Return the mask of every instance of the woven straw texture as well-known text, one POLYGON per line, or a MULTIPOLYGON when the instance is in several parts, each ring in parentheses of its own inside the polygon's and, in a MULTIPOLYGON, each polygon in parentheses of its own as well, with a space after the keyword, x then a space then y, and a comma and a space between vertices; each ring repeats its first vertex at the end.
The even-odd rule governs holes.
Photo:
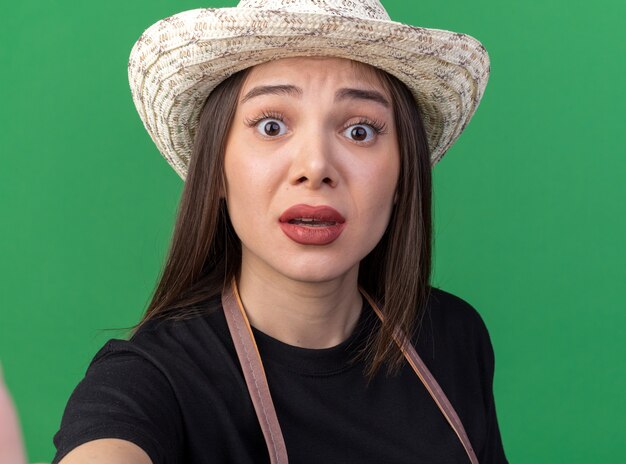
POLYGON ((275 59, 298 56, 331 56, 350 59, 373 65, 397 77, 409 87, 422 110, 431 154, 431 165, 436 164, 460 135, 478 107, 488 80, 490 68, 488 55, 481 43, 468 35, 442 30, 414 27, 392 21, 378 0, 243 0, 234 8, 188 10, 159 21, 143 32, 132 49, 128 65, 129 81, 134 102, 143 123, 161 153, 182 179, 186 178, 197 123, 202 106, 209 93, 222 81, 239 70, 275 59))

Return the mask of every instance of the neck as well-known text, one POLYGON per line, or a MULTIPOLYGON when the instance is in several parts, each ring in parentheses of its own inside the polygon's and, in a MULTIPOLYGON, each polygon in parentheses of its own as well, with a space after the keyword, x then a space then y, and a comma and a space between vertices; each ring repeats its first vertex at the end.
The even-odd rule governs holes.
POLYGON ((358 290, 358 265, 345 274, 333 280, 322 282, 303 282, 289 279, 285 277, 256 272, 253 267, 247 266, 242 262, 241 274, 238 280, 239 293, 247 315, 252 326, 270 336, 286 344, 306 348, 320 349, 335 346, 348 338, 352 332, 359 318, 363 300, 358 290))

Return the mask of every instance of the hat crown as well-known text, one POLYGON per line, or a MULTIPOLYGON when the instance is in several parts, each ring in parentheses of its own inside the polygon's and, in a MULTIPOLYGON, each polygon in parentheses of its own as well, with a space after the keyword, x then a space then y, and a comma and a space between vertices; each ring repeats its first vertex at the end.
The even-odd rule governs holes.
POLYGON ((307 13, 333 15, 343 17, 348 17, 389 21, 390 17, 382 5, 378 0, 241 0, 238 5, 238 8, 269 10, 297 13, 307 13))

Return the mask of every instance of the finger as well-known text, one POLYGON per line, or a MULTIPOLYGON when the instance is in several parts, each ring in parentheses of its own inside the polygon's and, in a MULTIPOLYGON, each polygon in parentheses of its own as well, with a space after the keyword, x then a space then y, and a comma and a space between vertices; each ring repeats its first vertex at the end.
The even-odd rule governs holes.
POLYGON ((16 411, 9 393, 5 385, 0 364, 0 464, 25 464, 26 460, 24 448, 22 441, 21 432, 16 411))

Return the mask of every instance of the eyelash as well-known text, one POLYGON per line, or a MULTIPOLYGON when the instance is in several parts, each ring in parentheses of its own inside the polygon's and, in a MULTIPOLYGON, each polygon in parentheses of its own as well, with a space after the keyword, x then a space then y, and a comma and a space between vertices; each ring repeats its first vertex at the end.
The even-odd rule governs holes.
MULTIPOLYGON (((358 121, 349 123, 343 126, 342 131, 344 131, 352 126, 365 125, 369 126, 374 130, 377 135, 384 134, 387 132, 387 125, 381 121, 364 118, 360 118, 358 121)), ((246 118, 245 123, 247 127, 254 127, 260 122, 265 119, 275 119, 284 122, 284 115, 278 112, 271 111, 267 111, 254 118, 246 118)))
POLYGON ((377 135, 385 134, 387 130, 386 124, 380 121, 365 118, 361 118, 356 122, 351 122, 345 125, 342 129, 343 132, 350 127, 362 125, 366 125, 372 128, 377 135))
POLYGON ((270 111, 268 112, 263 112, 257 117, 245 120, 245 124, 249 127, 253 127, 257 125, 261 121, 265 119, 275 119, 284 122, 284 115, 277 112, 270 111))

